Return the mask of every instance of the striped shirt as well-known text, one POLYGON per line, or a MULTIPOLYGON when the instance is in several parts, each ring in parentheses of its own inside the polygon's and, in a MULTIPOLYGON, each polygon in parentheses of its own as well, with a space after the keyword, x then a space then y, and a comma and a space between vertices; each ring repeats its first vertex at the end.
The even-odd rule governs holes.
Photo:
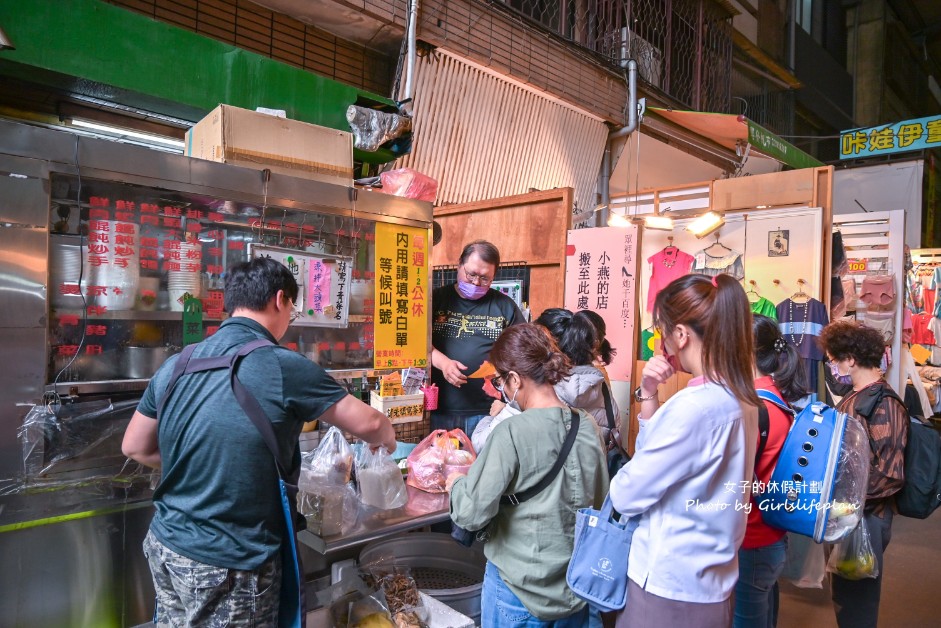
POLYGON ((858 391, 854 391, 842 399, 837 409, 857 418, 867 430, 873 454, 870 469, 865 511, 881 515, 887 505, 894 508, 894 496, 904 485, 904 451, 906 443, 909 417, 906 408, 894 398, 885 394, 892 390, 884 380, 880 380, 858 391), (884 395, 871 412, 869 410, 880 395, 884 395))

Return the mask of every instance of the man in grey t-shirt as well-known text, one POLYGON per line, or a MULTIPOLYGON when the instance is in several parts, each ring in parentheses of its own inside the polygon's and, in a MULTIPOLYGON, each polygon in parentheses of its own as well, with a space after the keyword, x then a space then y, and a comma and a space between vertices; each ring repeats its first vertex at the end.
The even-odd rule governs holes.
MULTIPOLYGON (((173 390, 156 421, 157 409, 166 392, 177 357, 169 359, 153 377, 126 431, 122 449, 126 455, 141 463, 161 470, 161 481, 154 494, 155 515, 144 545, 157 590, 157 625, 276 625, 281 587, 281 549, 283 525, 276 465, 260 433, 235 399, 226 369, 184 375, 173 390)), ((301 460, 297 440, 304 423, 319 418, 375 445, 395 450, 394 428, 384 415, 351 396, 319 366, 296 353, 273 347, 260 347, 242 359, 237 368, 238 378, 257 399, 273 427, 285 469, 296 470, 301 460)), ((225 307, 231 315, 214 335, 196 346, 193 359, 230 355, 252 340, 265 339, 277 344, 292 321, 298 286, 289 270, 275 260, 259 258, 232 266, 225 280, 225 307)))

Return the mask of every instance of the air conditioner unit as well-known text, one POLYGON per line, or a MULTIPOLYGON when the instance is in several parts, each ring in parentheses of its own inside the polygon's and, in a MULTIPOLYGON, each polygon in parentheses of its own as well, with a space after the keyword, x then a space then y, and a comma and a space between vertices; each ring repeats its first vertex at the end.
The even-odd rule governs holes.
POLYGON ((621 59, 634 59, 637 63, 639 75, 646 81, 657 88, 661 87, 661 76, 663 64, 663 54, 661 50, 625 27, 621 29, 621 59))

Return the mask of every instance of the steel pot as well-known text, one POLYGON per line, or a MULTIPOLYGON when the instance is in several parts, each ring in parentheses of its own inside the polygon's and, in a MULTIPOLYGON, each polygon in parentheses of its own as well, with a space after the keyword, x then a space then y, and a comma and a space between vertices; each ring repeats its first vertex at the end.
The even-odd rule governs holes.
POLYGON ((118 372, 122 378, 137 379, 148 379, 152 377, 167 358, 181 351, 178 347, 167 346, 155 347, 131 346, 124 346, 121 350, 119 359, 118 372))

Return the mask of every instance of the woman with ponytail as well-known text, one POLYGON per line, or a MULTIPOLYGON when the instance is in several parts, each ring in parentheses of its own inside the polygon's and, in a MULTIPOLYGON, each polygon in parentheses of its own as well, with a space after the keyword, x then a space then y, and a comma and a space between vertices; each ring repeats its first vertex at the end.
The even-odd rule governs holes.
POLYGON ((481 600, 483 628, 519 626, 582 627, 587 620, 588 609, 566 584, 565 574, 573 550, 575 514, 579 508, 600 507, 606 493, 608 476, 593 419, 583 411, 570 408, 557 397, 553 386, 569 374, 572 365, 543 327, 532 324, 520 324, 506 329, 497 340, 488 358, 497 372, 492 384, 523 411, 496 426, 467 476, 454 480, 450 497, 450 512, 453 523, 471 532, 485 529, 488 539, 483 548, 487 561, 481 600), (502 503, 501 496, 514 495, 538 485, 554 466, 576 415, 579 421, 574 443, 559 472, 545 488, 517 505, 502 503))
POLYGON ((744 537, 757 442, 757 408, 760 401, 754 388, 752 316, 745 292, 734 278, 722 274, 712 278, 689 274, 674 281, 657 294, 652 312, 662 340, 662 355, 654 356, 643 369, 635 396, 640 403, 640 428, 634 456, 611 481, 610 494, 614 508, 625 517, 640 517, 628 560, 628 604, 618 615, 617 626, 624 628, 662 628, 669 625, 696 628, 728 628, 733 618, 732 594, 738 577, 738 550, 744 537), (660 406, 657 389, 679 369, 694 375, 689 384, 660 406))
MULTIPOLYGON (((803 365, 795 348, 784 340, 777 323, 773 319, 759 315, 754 315, 753 329, 756 360, 754 385, 761 395, 768 415, 768 429, 764 447, 756 463, 755 477, 760 484, 768 484, 794 417, 788 405, 805 397, 803 365)), ((739 579, 735 589, 735 628, 773 628, 777 621, 779 595, 777 580, 784 567, 787 549, 785 532, 764 523, 755 499, 752 498, 744 541, 739 552, 739 579)))

